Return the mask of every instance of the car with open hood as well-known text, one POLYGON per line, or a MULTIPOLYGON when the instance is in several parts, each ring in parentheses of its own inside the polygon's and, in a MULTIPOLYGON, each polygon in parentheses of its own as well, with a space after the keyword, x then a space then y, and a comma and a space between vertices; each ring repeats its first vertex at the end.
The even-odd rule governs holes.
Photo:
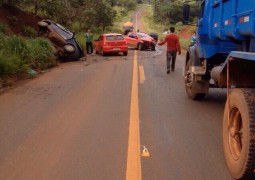
POLYGON ((154 37, 154 39, 157 43, 158 39, 158 34, 154 32, 151 32, 147 34, 152 37, 153 39, 154 37))
POLYGON ((124 37, 125 39, 129 48, 134 48, 140 50, 147 50, 149 49, 154 51, 156 46, 156 42, 152 37, 145 33, 139 32, 130 32, 125 36, 124 37))

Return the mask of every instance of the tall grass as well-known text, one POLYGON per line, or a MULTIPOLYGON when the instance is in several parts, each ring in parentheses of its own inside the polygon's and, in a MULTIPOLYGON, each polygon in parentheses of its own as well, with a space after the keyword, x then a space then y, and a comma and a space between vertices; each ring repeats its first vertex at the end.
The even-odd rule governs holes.
POLYGON ((142 16, 142 23, 144 27, 144 31, 147 32, 155 32, 159 35, 159 39, 163 38, 163 32, 169 30, 169 22, 168 24, 167 20, 165 24, 161 23, 155 21, 153 13, 153 9, 152 5, 147 5, 143 12, 142 16))
POLYGON ((22 37, 14 35, 15 36, 8 36, 0 33, 0 77, 1 81, 10 78, 20 79, 29 77, 32 69, 38 71, 44 70, 48 68, 56 65, 57 63, 56 59, 54 55, 55 50, 49 40, 41 38, 29 39, 22 37))
POLYGON ((0 33, 4 33, 6 29, 5 25, 0 23, 0 33))
POLYGON ((19 36, 13 35, 15 36, 7 36, 3 37, 3 42, 2 46, 3 46, 2 48, 6 51, 10 53, 21 55, 23 57, 27 51, 27 49, 25 39, 19 36))
MULTIPOLYGON (((85 32, 80 32, 76 34, 76 39, 79 44, 83 50, 84 50, 86 46, 85 43, 85 32)), ((95 35, 93 31, 92 34, 93 32, 93 39, 95 39, 95 35)))
POLYGON ((29 64, 31 68, 39 70, 43 70, 53 66, 57 64, 56 63, 54 55, 55 50, 52 46, 50 42, 46 39, 42 38, 34 38, 36 39, 31 39, 27 40, 27 45, 26 43, 27 51, 24 61, 25 60, 27 64, 29 64))
POLYGON ((0 76, 2 79, 6 78, 10 76, 15 76, 16 78, 20 78, 26 76, 28 71, 29 66, 23 61, 22 60, 20 56, 16 54, 9 54, 2 50, 1 52, 0 50, 0 76))
POLYGON ((37 37, 37 33, 35 29, 33 27, 29 26, 23 26, 22 29, 22 34, 27 37, 33 38, 37 37))

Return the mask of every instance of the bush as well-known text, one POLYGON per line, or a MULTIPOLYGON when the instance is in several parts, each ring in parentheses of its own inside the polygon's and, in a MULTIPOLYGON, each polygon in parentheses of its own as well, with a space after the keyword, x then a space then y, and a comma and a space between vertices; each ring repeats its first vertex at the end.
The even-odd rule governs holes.
POLYGON ((30 67, 39 70, 43 70, 53 66, 57 64, 56 60, 54 56, 54 52, 55 50, 48 39, 41 38, 37 38, 35 39, 31 39, 27 40, 27 54, 25 60, 27 64, 29 64, 30 67))
POLYGON ((177 29, 181 29, 181 28, 183 25, 183 23, 181 22, 177 22, 175 25, 176 30, 177 29))
POLYGON ((33 38, 37 37, 37 33, 35 29, 33 27, 29 26, 23 26, 22 29, 22 34, 27 37, 31 37, 29 38, 33 37, 33 38))
MULTIPOLYGON (((79 44, 83 50, 86 48, 85 39, 84 35, 85 37, 85 32, 81 32, 76 34, 76 39, 79 44)), ((95 37, 95 33, 93 31, 93 39, 97 38, 95 37)))
POLYGON ((2 48, 4 49, 11 54, 17 54, 22 56, 20 57, 24 57, 26 55, 27 49, 26 43, 24 38, 23 38, 19 36, 13 35, 15 36, 7 36, 3 37, 2 48))
POLYGON ((120 16, 122 17, 123 16, 127 16, 128 12, 129 11, 123 10, 120 11, 120 16))
POLYGON ((15 16, 9 16, 7 17, 12 25, 17 25, 18 23, 18 18, 15 16))
POLYGON ((27 75, 28 69, 28 65, 23 62, 25 61, 22 61, 20 56, 12 54, 8 54, 7 56, 6 52, 2 51, 0 53, 0 77, 15 76, 18 78, 21 78, 27 75))
POLYGON ((180 38, 179 41, 180 41, 180 45, 183 49, 187 49, 189 45, 190 41, 189 39, 180 38))
POLYGON ((72 25, 71 29, 75 32, 78 32, 82 30, 81 24, 78 22, 73 22, 75 23, 72 23, 71 27, 72 25))
POLYGON ((0 24, 0 33, 5 33, 6 28, 4 24, 0 24))
MULTIPOLYGON (((21 60, 25 61, 28 65, 29 66, 38 70, 44 69, 52 66, 56 64, 56 62, 54 56, 54 48, 48 39, 40 38, 30 39, 26 39, 22 37, 18 36, 4 36, 6 37, 2 37, 3 39, 2 43, 0 43, 0 48, 2 45, 2 49, 4 49, 6 53, 18 55, 21 59, 21 60)), ((1 35, 0 38, 1 39, 1 35)))
POLYGON ((55 49, 52 45, 50 41, 47 39, 42 38, 30 39, 23 38, 19 36, 7 36, 0 32, 0 77, 4 83, 0 83, 4 86, 11 85, 7 82, 11 82, 16 79, 20 79, 29 77, 29 75, 35 75, 31 73, 34 70, 40 71, 56 65, 57 63, 56 58, 54 55, 55 49))

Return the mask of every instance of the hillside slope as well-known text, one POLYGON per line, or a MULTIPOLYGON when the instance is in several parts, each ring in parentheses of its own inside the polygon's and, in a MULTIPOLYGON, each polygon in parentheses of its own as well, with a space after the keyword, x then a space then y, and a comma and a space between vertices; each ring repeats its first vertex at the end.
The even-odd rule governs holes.
POLYGON ((37 22, 41 20, 42 18, 33 14, 34 13, 25 12, 15 7, 12 7, 8 5, 4 4, 3 4, 1 5, 0 6, 0 25, 5 28, 4 29, 6 34, 18 34, 22 35, 25 27, 31 27, 35 29, 37 31, 38 29, 37 22))

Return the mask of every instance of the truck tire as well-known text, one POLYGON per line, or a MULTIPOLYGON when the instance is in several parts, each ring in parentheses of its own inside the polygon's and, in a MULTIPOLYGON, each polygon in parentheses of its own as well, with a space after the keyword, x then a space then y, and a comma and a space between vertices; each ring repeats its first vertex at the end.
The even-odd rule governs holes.
POLYGON ((186 65, 185 70, 185 86, 186 92, 189 98, 193 99, 194 100, 200 100, 204 98, 206 94, 207 93, 195 93, 192 88, 193 83, 196 83, 193 80, 192 75, 194 75, 190 73, 189 70, 190 64, 190 60, 189 60, 186 65))
POLYGON ((230 91, 229 98, 225 105, 223 121, 223 143, 226 162, 227 166, 232 177, 236 179, 255 179, 255 89, 235 89, 230 91), (229 118, 227 117, 229 112, 229 118))

